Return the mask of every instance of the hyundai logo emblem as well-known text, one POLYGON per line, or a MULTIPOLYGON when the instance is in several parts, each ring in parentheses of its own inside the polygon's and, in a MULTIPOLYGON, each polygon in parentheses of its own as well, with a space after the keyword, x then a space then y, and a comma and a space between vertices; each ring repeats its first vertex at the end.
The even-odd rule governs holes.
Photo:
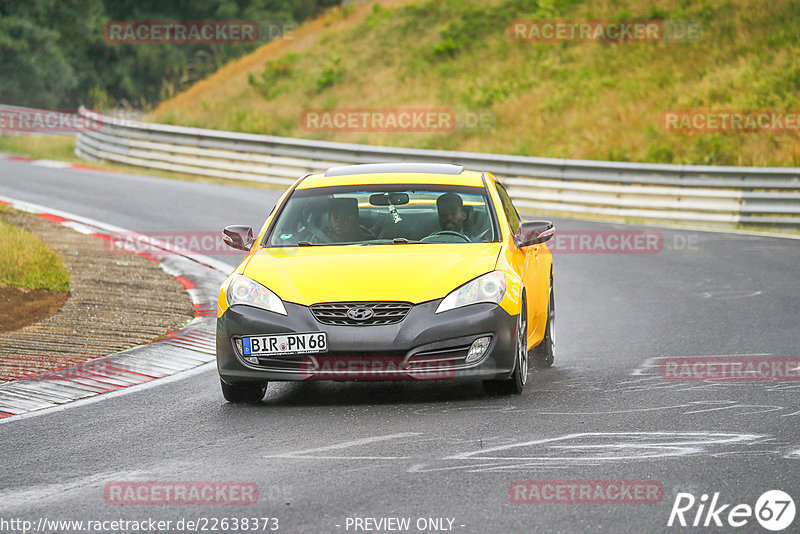
POLYGON ((369 319, 373 317, 374 313, 372 309, 368 308, 360 307, 356 307, 354 308, 349 308, 346 313, 347 317, 354 320, 359 321, 364 321, 369 319))

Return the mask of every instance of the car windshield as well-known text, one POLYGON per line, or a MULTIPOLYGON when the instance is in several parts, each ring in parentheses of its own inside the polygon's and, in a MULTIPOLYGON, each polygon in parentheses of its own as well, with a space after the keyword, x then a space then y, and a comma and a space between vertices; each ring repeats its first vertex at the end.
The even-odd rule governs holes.
POLYGON ((294 191, 278 215, 268 236, 266 245, 274 247, 330 245, 369 245, 423 243, 481 243, 498 241, 494 216, 487 200, 485 189, 481 187, 427 185, 391 186, 361 186, 315 188, 294 191))

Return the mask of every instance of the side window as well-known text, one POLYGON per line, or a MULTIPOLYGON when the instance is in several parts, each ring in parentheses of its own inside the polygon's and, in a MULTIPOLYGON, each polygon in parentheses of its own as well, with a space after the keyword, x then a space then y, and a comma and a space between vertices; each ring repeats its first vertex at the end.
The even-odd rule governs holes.
POLYGON ((516 234, 520 228, 521 220, 519 215, 511 200, 511 199, 503 185, 499 182, 496 182, 497 187, 497 191, 500 197, 506 217, 512 232, 516 234))

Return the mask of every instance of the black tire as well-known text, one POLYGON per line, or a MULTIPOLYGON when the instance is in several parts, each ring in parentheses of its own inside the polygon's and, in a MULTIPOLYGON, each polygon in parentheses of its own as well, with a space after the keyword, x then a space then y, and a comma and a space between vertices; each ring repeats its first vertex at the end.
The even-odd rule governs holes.
POLYGON ((548 317, 544 337, 541 343, 532 349, 530 360, 536 367, 545 368, 552 366, 554 362, 554 346, 555 310, 553 283, 553 278, 551 273, 548 303, 548 317))
POLYGON ((484 388, 487 393, 491 395, 499 395, 522 394, 527 380, 529 365, 529 354, 527 348, 527 322, 526 299, 524 293, 523 294, 521 310, 518 318, 515 336, 516 340, 515 345, 515 363, 514 370, 510 378, 502 380, 488 380, 484 381, 484 388))
POLYGON ((267 382, 255 383, 251 383, 229 384, 220 379, 220 384, 225 400, 232 403, 249 403, 253 404, 258 403, 264 398, 268 384, 267 382))

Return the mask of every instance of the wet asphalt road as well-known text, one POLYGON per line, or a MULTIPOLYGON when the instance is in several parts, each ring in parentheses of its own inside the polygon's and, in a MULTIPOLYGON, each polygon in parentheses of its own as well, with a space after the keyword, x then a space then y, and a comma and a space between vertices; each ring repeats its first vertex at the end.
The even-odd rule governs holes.
MULTIPOLYGON (((272 383, 261 406, 235 406, 223 402, 213 364, 174 380, 52 413, 0 423, 0 532, 16 532, 1 520, 163 520, 176 532, 176 522, 206 518, 278 518, 279 532, 385 532, 363 518, 410 518, 409 532, 645 532, 679 531, 667 525, 677 493, 719 495, 718 503, 754 505, 764 491, 778 489, 800 498, 800 380, 702 382, 662 379, 658 369, 662 358, 722 355, 797 359, 800 334, 800 240, 654 228, 664 237, 661 251, 642 254, 556 253, 557 350, 555 367, 534 373, 523 396, 489 398, 479 384, 465 382, 327 383, 272 383), (108 483, 131 481, 242 481, 258 485, 257 503, 225 506, 122 506, 107 503, 103 492, 108 483), (663 497, 656 503, 513 503, 508 486, 523 481, 648 480, 663 486, 663 497)), ((209 184, 101 172, 51 169, 20 162, 0 161, 0 195, 41 204, 137 231, 214 231, 233 222, 259 227, 281 191, 209 184)), ((556 219, 557 230, 583 232, 637 230, 646 227, 556 219)), ((719 516, 725 527, 686 528, 691 531, 729 531, 727 511, 719 516)), ((766 532, 752 516, 737 532, 766 532)), ((214 257, 235 265, 238 255, 220 254, 214 257)), ((685 513, 691 524, 699 507, 685 513)), ((785 532, 798 530, 799 518, 785 532)))

